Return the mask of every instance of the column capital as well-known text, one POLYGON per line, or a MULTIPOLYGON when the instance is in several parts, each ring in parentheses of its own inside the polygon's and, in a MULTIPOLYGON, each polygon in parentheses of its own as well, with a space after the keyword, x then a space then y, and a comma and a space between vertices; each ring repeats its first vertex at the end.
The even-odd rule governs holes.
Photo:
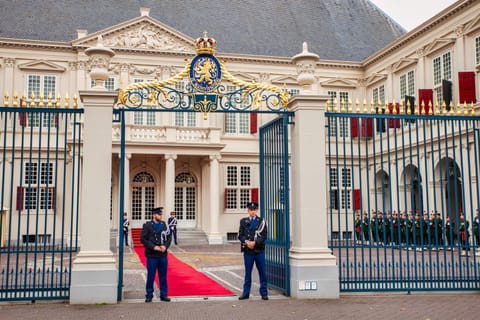
POLYGON ((177 154, 165 154, 164 157, 165 160, 176 160, 177 158, 177 154))
POLYGON ((220 158, 222 158, 220 154, 212 154, 214 155, 209 155, 209 158, 211 161, 216 160, 218 161, 222 159, 220 158))
MULTIPOLYGON (((125 155, 125 159, 130 160, 131 160, 132 156, 132 154, 130 153, 126 153, 125 155)), ((118 157, 120 160, 121 156, 121 153, 118 153, 118 157)))

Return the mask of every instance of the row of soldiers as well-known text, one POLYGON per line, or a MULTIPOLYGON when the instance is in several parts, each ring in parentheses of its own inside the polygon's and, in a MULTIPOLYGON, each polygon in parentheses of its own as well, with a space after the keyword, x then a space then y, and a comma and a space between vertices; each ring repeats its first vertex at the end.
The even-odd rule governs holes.
MULTIPOLYGON (((433 248, 446 245, 450 248, 459 245, 464 250, 468 250, 470 242, 470 228, 469 221, 465 219, 464 215, 460 212, 457 223, 451 222, 448 216, 444 224, 440 213, 431 211, 430 217, 426 212, 422 215, 417 211, 414 216, 410 211, 408 218, 405 212, 401 212, 400 216, 395 210, 391 215, 389 211, 384 216, 382 212, 376 212, 372 210, 370 217, 365 211, 362 218, 357 211, 355 219, 355 230, 357 243, 375 243, 378 245, 397 245, 407 247, 413 246, 417 247, 432 246, 433 248)), ((480 247, 480 232, 479 227, 480 223, 477 209, 474 219, 472 229, 474 237, 474 244, 480 247)))

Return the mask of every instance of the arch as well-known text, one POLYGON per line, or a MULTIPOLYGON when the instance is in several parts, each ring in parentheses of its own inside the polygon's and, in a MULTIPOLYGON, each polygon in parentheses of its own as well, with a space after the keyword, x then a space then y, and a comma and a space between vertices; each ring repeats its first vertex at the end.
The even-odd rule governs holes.
POLYGON ((435 173, 438 178, 438 181, 435 185, 436 194, 441 195, 437 201, 437 205, 446 216, 450 218, 450 221, 455 222, 457 221, 460 213, 463 212, 464 204, 463 194, 464 194, 461 171, 459 166, 455 160, 448 156, 443 156, 438 162, 435 168, 435 173))
POLYGON ((404 210, 407 212, 415 213, 416 211, 423 212, 423 192, 422 177, 420 172, 418 168, 415 164, 409 164, 405 166, 405 167, 403 172, 401 176, 401 183, 403 183, 403 190, 404 210))
POLYGON ((391 181, 389 176, 387 172, 383 169, 376 172, 375 179, 376 192, 380 196, 377 199, 377 204, 376 208, 383 212, 388 212, 392 210, 391 205, 391 181))
POLYGON ((139 225, 137 227, 145 221, 151 219, 151 210, 155 205, 156 185, 156 181, 154 177, 147 169, 143 168, 143 169, 135 174, 132 179, 131 186, 131 218, 132 224, 138 223, 139 225))
POLYGON ((196 214, 197 210, 197 178, 189 171, 183 170, 176 174, 175 179, 175 187, 174 210, 178 223, 178 227, 186 227, 191 228, 195 227, 197 218, 196 214))

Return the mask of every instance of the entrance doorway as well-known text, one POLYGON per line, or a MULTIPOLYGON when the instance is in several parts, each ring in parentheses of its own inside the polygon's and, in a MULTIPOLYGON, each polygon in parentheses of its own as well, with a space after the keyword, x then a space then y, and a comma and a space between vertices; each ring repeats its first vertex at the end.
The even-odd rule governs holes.
POLYGON ((134 176, 132 183, 132 191, 131 198, 132 203, 131 228, 141 228, 144 222, 151 219, 151 210, 153 209, 155 201, 155 182, 153 177, 149 172, 143 171, 134 176))
POLYGON ((176 176, 175 181, 175 195, 174 206, 175 214, 177 218, 179 228, 194 228, 196 225, 196 184, 197 182, 195 178, 191 173, 187 172, 181 172, 176 176))

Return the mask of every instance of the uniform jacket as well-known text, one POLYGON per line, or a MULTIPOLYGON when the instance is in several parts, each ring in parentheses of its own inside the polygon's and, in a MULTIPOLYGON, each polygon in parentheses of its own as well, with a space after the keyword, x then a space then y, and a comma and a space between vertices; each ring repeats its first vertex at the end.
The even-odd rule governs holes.
POLYGON ((144 246, 145 250, 145 257, 157 258, 162 257, 167 255, 167 251, 164 252, 156 251, 153 248, 158 245, 158 246, 163 245, 168 249, 171 243, 171 235, 168 228, 166 223, 164 221, 160 221, 161 227, 161 231, 156 233, 153 220, 145 223, 142 230, 141 237, 141 241, 144 246))
POLYGON ((177 226, 178 222, 176 218, 177 217, 169 217, 168 220, 168 225, 171 231, 175 231, 177 230, 177 226))
POLYGON ((246 254, 254 254, 262 252, 265 250, 265 244, 267 237, 267 227, 266 222, 262 217, 255 216, 255 220, 250 220, 250 217, 242 218, 240 221, 240 225, 238 235, 238 239, 240 240, 242 252, 246 254), (255 241, 255 245, 254 249, 249 249, 245 242, 248 241, 255 241))

